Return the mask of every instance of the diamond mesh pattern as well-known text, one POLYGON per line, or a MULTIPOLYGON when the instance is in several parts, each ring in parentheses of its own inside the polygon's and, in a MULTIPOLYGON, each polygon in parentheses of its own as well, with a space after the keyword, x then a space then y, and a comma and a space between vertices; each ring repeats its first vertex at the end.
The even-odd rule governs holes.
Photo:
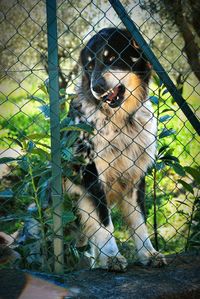
MULTIPOLYGON (((76 93, 84 71, 80 66, 79 53, 90 38, 104 27, 123 28, 122 23, 108 1, 64 1, 58 0, 57 5, 59 80, 59 100, 60 110, 62 175, 64 179, 62 200, 63 210, 62 220, 64 249, 62 253, 65 270, 98 266, 103 254, 107 264, 103 267, 121 271, 126 265, 125 257, 128 262, 137 261, 144 247, 149 252, 148 238, 140 238, 143 225, 140 221, 130 232, 126 223, 131 214, 137 215, 141 213, 141 204, 133 206, 127 198, 133 187, 132 180, 119 170, 118 162, 120 156, 129 161, 127 171, 134 167, 143 174, 147 169, 139 164, 140 154, 135 160, 126 153, 131 142, 137 144, 141 131, 145 130, 151 134, 147 126, 150 119, 142 125, 141 130, 131 139, 125 130, 126 125, 116 123, 118 109, 107 119, 103 126, 92 127, 91 120, 100 109, 99 105, 79 123, 70 118, 69 111, 70 102, 77 97, 76 93), (111 211, 114 228, 103 226, 97 216, 98 206, 85 209, 85 203, 91 190, 86 190, 78 197, 79 191, 72 192, 81 178, 74 169, 74 165, 84 165, 86 156, 74 152, 74 144, 80 137, 86 139, 86 147, 96 139, 100 135, 105 145, 98 153, 94 149, 93 159, 102 158, 102 166, 99 175, 100 183, 106 185, 107 191, 117 198, 121 193, 111 181, 109 185, 105 178, 109 169, 117 172, 122 185, 128 186, 122 198, 123 204, 127 207, 123 218, 119 210, 122 203, 115 201, 111 211), (122 135, 130 141, 125 147, 119 150, 114 158, 110 159, 102 155, 103 151, 110 149, 112 141, 102 132, 110 125, 116 129, 115 139, 122 135), (107 247, 115 239, 121 256, 108 254, 107 247), (78 225, 76 206, 77 201, 82 212, 82 223, 78 225), (90 235, 83 229, 91 223, 96 224, 90 235), (100 235, 108 236, 104 244, 94 241, 100 235), (136 248, 132 238, 133 234, 137 243, 142 245, 136 248)), ((63 259, 54 255, 53 247, 54 233, 52 218, 53 205, 51 199, 52 186, 51 165, 50 107, 49 94, 46 7, 45 1, 2 0, 1 4, 0 21, 2 34, 0 41, 1 52, 0 91, 0 124, 1 128, 0 151, 1 182, 0 187, 0 267, 7 263, 23 268, 51 272, 55 272, 54 263, 63 259)), ((200 226, 199 193, 199 137, 158 76, 153 72, 148 95, 152 103, 158 129, 156 137, 157 145, 156 155, 153 165, 145 174, 146 190, 139 190, 141 199, 145 197, 146 221, 150 238, 156 250, 165 254, 167 260, 172 261, 172 255, 187 251, 192 252, 200 248, 199 230, 200 226)), ((167 18, 162 18, 159 13, 153 14, 150 8, 139 1, 122 1, 124 7, 155 54, 196 116, 199 117, 200 82, 192 71, 185 50, 185 44, 177 26, 171 26, 167 18)), ((143 151, 149 156, 153 140, 143 151)), ((133 185, 138 188, 137 181, 133 185)), ((128 74, 124 73, 123 80, 128 74)), ((131 93, 135 91, 126 89, 131 93)), ((157 258, 153 256, 152 261, 157 258)))

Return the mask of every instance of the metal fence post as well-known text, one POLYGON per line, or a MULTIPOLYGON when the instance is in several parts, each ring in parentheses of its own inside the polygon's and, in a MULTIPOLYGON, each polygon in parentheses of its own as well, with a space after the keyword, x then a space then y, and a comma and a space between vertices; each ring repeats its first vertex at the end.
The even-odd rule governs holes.
POLYGON ((139 31, 134 23, 128 15, 126 11, 123 6, 119 0, 109 0, 110 3, 127 29, 132 35, 135 40, 142 49, 144 54, 153 66, 154 69, 174 99, 193 127, 200 136, 200 124, 197 118, 186 102, 181 95, 177 90, 174 84, 160 63, 152 51, 139 31))
POLYGON ((51 150, 52 172, 52 189, 53 215, 53 225, 54 237, 53 241, 54 249, 54 257, 55 261, 54 265, 56 273, 62 273, 63 271, 64 258, 63 241, 62 211, 62 183, 61 170, 60 137, 59 99, 59 89, 58 66, 58 55, 57 32, 56 0, 46 0, 47 14, 47 23, 48 45, 48 62, 49 84, 50 106, 50 116, 51 138, 51 150))

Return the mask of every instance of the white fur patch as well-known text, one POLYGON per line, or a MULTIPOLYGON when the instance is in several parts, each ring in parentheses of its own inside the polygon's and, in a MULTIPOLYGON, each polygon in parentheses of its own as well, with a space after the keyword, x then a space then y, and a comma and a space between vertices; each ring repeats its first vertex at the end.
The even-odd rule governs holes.
POLYGON ((134 63, 137 62, 139 59, 139 57, 130 57, 133 63, 134 61, 134 63))
POLYGON ((105 79, 109 88, 113 88, 119 84, 123 84, 123 80, 130 74, 130 72, 121 70, 119 69, 114 69, 116 70, 111 70, 103 74, 103 76, 105 79))
POLYGON ((101 95, 101 94, 96 93, 92 88, 92 85, 91 87, 91 91, 93 95, 96 99, 100 99, 101 95))
POLYGON ((139 206, 137 202, 137 193, 136 189, 134 189, 132 195, 133 196, 126 197, 125 201, 123 201, 123 211, 125 218, 132 230, 132 235, 135 241, 135 243, 137 251, 140 261, 144 264, 148 263, 151 256, 155 255, 156 251, 153 247, 148 234, 147 227, 145 223, 143 215, 139 206))
POLYGON ((109 54, 109 51, 107 50, 105 50, 103 54, 106 58, 109 54))

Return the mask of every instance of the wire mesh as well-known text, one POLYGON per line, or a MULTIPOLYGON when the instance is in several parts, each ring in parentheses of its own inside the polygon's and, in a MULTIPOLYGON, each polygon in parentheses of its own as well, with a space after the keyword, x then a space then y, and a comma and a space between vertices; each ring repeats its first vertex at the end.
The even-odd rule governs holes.
MULTIPOLYGON (((129 56, 126 51, 132 39, 126 41, 128 46, 109 56, 105 49, 109 42, 105 37, 90 54, 86 70, 83 62, 84 58, 79 58, 81 50, 90 46, 87 42, 104 27, 124 28, 121 21, 108 1, 57 1, 58 51, 58 66, 48 69, 48 57, 53 53, 47 47, 47 34, 46 5, 45 1, 13 1, 1 1, 1 16, 0 20, 3 33, 1 39, 1 121, 0 159, 1 167, 0 200, 0 264, 48 272, 59 272, 58 263, 67 271, 87 267, 100 267, 123 271, 128 262, 139 261, 145 263, 163 264, 169 257, 187 251, 193 254, 200 247, 199 230, 199 142, 198 135, 155 72, 152 72, 147 101, 139 96, 140 89, 144 84, 138 71, 132 72, 120 68, 129 56), (59 153, 59 147, 53 150, 50 129, 50 120, 53 127, 60 130, 60 149, 61 167, 58 176, 62 174, 63 180, 62 211, 57 212, 54 200, 56 176, 52 175, 52 168, 59 165, 59 161, 52 160, 51 155, 59 153), (106 95, 107 87, 100 91, 106 98, 97 101, 86 83, 85 77, 93 75, 93 85, 107 73, 111 76, 111 91, 106 95), (59 87, 60 125, 51 120, 55 111, 50 102, 51 87, 56 94, 56 85, 50 86, 50 70, 59 76, 59 87), (109 103, 119 91, 121 85, 125 86, 126 92, 122 105, 111 109, 109 103), (130 112, 125 104, 132 96, 138 104, 130 112), (58 240, 65 245, 61 253, 55 252, 55 247, 58 240), (152 130, 153 115, 149 105, 150 101, 153 108, 157 131, 152 130), (142 123, 137 116, 141 111, 146 115, 146 121, 142 123), (127 131, 127 123, 139 131, 127 131), (136 84, 126 86, 126 82, 131 78, 136 84), (143 213, 146 209, 147 232, 143 213), (102 67, 97 69, 97 63, 102 67), (157 145, 154 153, 155 141, 157 145)), ((199 34, 196 15, 200 7, 191 5, 187 19, 182 18, 191 31, 189 43, 179 26, 179 19, 174 18, 171 22, 174 12, 163 13, 164 8, 161 2, 154 4, 150 1, 122 1, 124 7, 176 86, 179 92, 187 102, 194 114, 198 118, 200 92, 199 75, 199 34), (195 49, 196 64, 190 57, 191 50, 190 43, 195 49)), ((122 42, 120 34, 115 46, 111 44, 111 51, 115 51, 122 42)), ((145 71, 144 81, 149 75, 150 71, 145 71)), ((137 65, 137 59, 133 55, 132 62, 137 65)), ((183 11, 183 17, 185 12, 183 7, 179 7, 179 12, 183 11)), ((136 48, 138 52, 138 44, 132 44, 136 48)), ((141 48, 140 59, 144 53, 141 48)))

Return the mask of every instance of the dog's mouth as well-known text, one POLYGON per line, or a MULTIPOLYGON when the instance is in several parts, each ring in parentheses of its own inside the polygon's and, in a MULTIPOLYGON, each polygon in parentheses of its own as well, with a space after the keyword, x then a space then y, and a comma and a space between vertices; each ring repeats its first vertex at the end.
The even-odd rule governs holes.
POLYGON ((121 84, 119 85, 118 85, 112 89, 110 89, 101 96, 102 100, 107 103, 111 108, 115 108, 120 106, 124 98, 125 88, 125 86, 121 84))

